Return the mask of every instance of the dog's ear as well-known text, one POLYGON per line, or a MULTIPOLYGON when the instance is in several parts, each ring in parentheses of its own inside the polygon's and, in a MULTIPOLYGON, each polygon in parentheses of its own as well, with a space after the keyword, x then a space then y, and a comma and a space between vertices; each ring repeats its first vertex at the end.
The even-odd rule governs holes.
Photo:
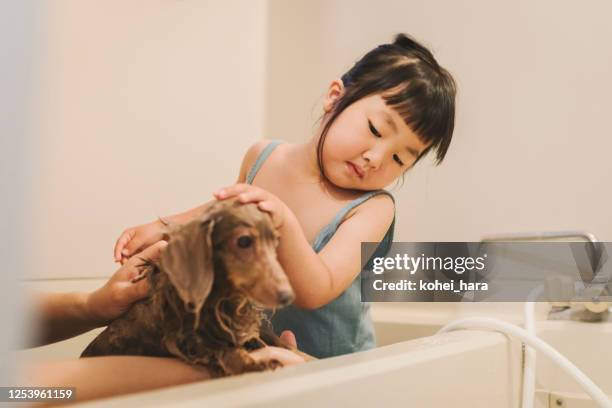
POLYGON ((212 234, 215 223, 214 218, 207 216, 193 221, 172 232, 168 245, 161 257, 161 267, 168 275, 169 279, 188 310, 196 314, 195 328, 198 324, 200 310, 211 291, 214 279, 214 267, 212 249, 212 234))

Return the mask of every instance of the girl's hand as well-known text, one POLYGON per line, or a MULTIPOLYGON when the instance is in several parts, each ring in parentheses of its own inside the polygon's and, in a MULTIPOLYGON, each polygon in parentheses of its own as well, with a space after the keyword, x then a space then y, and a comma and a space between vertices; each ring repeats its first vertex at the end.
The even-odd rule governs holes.
POLYGON ((115 262, 119 262, 123 265, 130 257, 162 239, 165 226, 161 220, 156 220, 156 221, 127 229, 121 233, 120 237, 117 240, 114 249, 114 258, 115 262))
POLYGON ((240 202, 245 203, 255 203, 260 210, 267 212, 271 216, 274 227, 280 229, 288 218, 292 213, 291 211, 278 197, 264 189, 248 184, 239 183, 234 185, 223 188, 214 193, 215 198, 222 200, 234 197, 237 197, 240 202))

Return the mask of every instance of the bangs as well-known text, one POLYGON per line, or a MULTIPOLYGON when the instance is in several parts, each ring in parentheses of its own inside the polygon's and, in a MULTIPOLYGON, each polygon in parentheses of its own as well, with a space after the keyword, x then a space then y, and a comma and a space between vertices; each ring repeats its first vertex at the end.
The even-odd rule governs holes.
MULTIPOLYGON (((436 163, 442 162, 449 148, 454 128, 455 105, 454 100, 456 89, 454 82, 449 75, 434 76, 434 81, 427 80, 433 76, 415 72, 426 68, 415 64, 409 64, 393 70, 391 76, 398 76, 398 85, 393 86, 382 92, 382 97, 386 104, 400 115, 404 121, 417 135, 422 142, 430 145, 425 151, 434 150, 436 154, 436 163), (404 78, 413 78, 407 82, 404 78)), ((394 82, 391 78, 387 77, 388 82, 394 82)))

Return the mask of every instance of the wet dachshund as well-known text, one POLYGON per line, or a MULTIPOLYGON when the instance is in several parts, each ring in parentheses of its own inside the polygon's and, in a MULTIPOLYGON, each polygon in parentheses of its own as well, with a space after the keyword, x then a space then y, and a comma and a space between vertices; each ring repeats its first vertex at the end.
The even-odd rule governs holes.
POLYGON ((272 331, 263 309, 285 306, 293 301, 294 294, 288 280, 277 259, 276 253, 279 237, 268 214, 261 211, 253 204, 242 204, 235 200, 226 200, 211 204, 203 215, 184 225, 168 225, 167 239, 170 243, 162 253, 158 264, 148 263, 141 277, 148 279, 150 288, 148 298, 135 303, 127 313, 113 322, 87 346, 81 356, 120 355, 174 356, 192 364, 206 366, 213 376, 223 376, 272 369, 280 365, 279 361, 256 362, 248 352, 269 345, 289 348, 272 331))

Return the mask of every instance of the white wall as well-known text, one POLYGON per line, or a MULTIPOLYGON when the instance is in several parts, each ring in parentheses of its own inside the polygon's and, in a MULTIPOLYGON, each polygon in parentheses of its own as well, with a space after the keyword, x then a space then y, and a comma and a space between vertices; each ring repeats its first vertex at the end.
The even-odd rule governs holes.
POLYGON ((264 136, 299 142, 311 137, 321 112, 320 101, 329 81, 340 76, 365 52, 401 32, 410 33, 433 50, 440 63, 453 73, 459 85, 456 133, 446 161, 438 168, 425 161, 410 172, 403 187, 395 190, 398 217, 396 241, 475 240, 488 233, 538 230, 585 229, 605 240, 612 240, 612 221, 606 212, 612 201, 607 179, 612 172, 612 140, 608 122, 612 84, 612 49, 609 45, 612 29, 607 23, 612 4, 605 0, 578 4, 569 0, 428 1, 304 0, 125 1, 65 0, 46 3, 41 15, 36 96, 38 143, 29 166, 36 179, 31 194, 31 277, 72 278, 82 276, 108 276, 113 270, 112 247, 122 229, 208 201, 213 190, 235 180, 242 155, 250 143, 264 136))
POLYGON ((342 75, 361 55, 381 43, 390 42, 397 31, 409 33, 432 49, 439 62, 453 73, 459 85, 456 131, 446 161, 437 169, 425 161, 410 172, 403 187, 395 190, 398 222, 395 240, 412 241, 477 240, 485 234, 524 231, 579 229, 591 231, 603 240, 612 240, 612 217, 608 214, 612 199, 609 178, 612 173, 612 133, 609 122, 612 90, 612 26, 608 25, 612 2, 600 0, 583 3, 567 0, 482 0, 448 1, 361 0, 299 1, 269 0, 268 32, 273 34, 269 47, 266 134, 290 140, 303 140, 312 134, 314 120, 320 115, 321 96, 331 80, 342 75))
POLYGON ((209 200, 214 189, 235 182, 242 156, 250 144, 260 138, 263 133, 266 0, 167 1, 136 0, 126 1, 64 0, 47 2, 41 16, 41 41, 43 52, 39 56, 37 92, 37 158, 31 162, 36 179, 32 194, 33 229, 30 234, 35 244, 30 277, 108 276, 115 268, 112 259, 113 245, 122 229, 196 206, 209 200))

